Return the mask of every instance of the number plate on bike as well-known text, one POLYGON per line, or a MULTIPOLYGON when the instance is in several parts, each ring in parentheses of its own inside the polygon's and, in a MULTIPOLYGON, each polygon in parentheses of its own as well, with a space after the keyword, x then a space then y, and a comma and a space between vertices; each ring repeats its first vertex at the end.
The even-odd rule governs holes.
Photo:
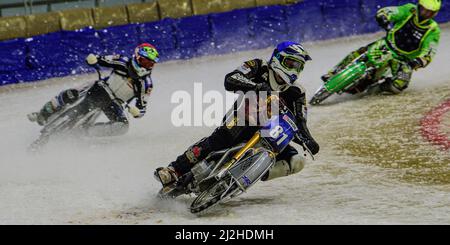
POLYGON ((270 145, 273 151, 277 152, 281 152, 293 139, 298 129, 295 123, 295 119, 291 112, 288 111, 284 112, 280 112, 280 115, 272 117, 270 121, 261 129, 261 134, 270 145))

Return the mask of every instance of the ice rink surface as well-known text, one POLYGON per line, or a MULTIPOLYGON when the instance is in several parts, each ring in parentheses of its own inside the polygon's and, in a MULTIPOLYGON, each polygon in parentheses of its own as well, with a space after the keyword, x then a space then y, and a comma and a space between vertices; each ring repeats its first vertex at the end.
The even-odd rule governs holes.
MULTIPOLYGON (((450 96, 450 30, 444 29, 438 54, 428 68, 415 73, 410 87, 402 95, 365 97, 347 96, 334 97, 322 106, 310 107, 307 125, 322 147, 316 161, 308 161, 304 170, 296 175, 257 184, 245 194, 219 207, 209 214, 201 217, 190 214, 188 207, 193 198, 183 197, 173 201, 161 201, 155 196, 161 185, 152 178, 153 170, 172 161, 191 144, 212 132, 214 128, 202 127, 173 127, 170 120, 172 109, 178 106, 169 102, 174 91, 181 90, 193 92, 194 82, 203 83, 203 91, 216 90, 224 93, 223 77, 246 60, 259 57, 267 60, 273 49, 268 49, 182 61, 167 62, 156 67, 153 74, 155 85, 146 116, 141 119, 132 119, 129 134, 118 137, 75 140, 67 139, 51 141, 40 154, 29 154, 26 149, 31 142, 38 137, 40 127, 27 121, 26 114, 39 108, 60 90, 96 79, 96 74, 54 79, 26 88, 0 92, 0 160, 0 224, 450 224, 450 153, 431 145, 422 138, 419 131, 419 122, 423 115, 450 96)), ((376 39, 380 34, 360 37, 305 44, 314 60, 306 66, 301 80, 309 99, 320 85, 320 76, 351 51, 376 39)))

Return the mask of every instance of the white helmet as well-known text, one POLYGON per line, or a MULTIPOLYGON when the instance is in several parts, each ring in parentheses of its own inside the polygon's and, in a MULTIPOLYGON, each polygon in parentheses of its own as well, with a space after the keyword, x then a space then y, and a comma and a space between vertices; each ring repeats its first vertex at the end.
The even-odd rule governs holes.
POLYGON ((308 53, 301 44, 289 41, 280 43, 275 49, 269 62, 269 66, 275 73, 277 78, 277 82, 281 84, 283 83, 288 85, 292 85, 298 78, 301 72, 303 71, 306 61, 312 60, 308 53))

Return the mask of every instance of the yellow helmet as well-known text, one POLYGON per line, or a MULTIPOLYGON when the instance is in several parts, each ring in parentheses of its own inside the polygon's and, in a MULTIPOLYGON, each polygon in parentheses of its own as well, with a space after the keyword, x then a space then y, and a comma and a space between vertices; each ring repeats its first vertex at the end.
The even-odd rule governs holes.
POLYGON ((437 12, 440 10, 442 2, 441 0, 419 0, 419 2, 418 4, 422 6, 424 8, 430 11, 437 12))
POLYGON ((418 8, 418 13, 417 17, 418 17, 420 23, 426 22, 427 20, 431 19, 436 16, 440 9, 442 4, 442 0, 419 0, 418 3, 417 10, 418 8))

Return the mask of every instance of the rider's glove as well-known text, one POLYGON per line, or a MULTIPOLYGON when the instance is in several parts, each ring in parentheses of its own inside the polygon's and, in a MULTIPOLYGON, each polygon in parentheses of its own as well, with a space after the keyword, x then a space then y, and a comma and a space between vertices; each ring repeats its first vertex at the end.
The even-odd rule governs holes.
POLYGON ((417 58, 412 60, 407 62, 407 63, 412 69, 416 70, 425 66, 422 60, 423 59, 417 58))
POLYGON ((309 150, 313 155, 315 155, 319 152, 320 148, 319 144, 313 139, 306 137, 300 134, 298 134, 296 135, 296 139, 297 143, 299 141, 304 143, 304 144, 309 150))
POLYGON ((379 63, 384 63, 385 61, 393 58, 393 54, 386 48, 388 47, 384 47, 381 49, 372 49, 368 51, 369 58, 372 62, 379 63))
POLYGON ((305 144, 311 152, 314 156, 315 155, 319 152, 320 148, 319 144, 315 141, 311 139, 308 139, 305 143, 305 144))
POLYGON ((131 115, 135 118, 139 118, 143 117, 145 113, 145 109, 140 109, 135 106, 131 106, 127 108, 129 109, 128 110, 131 115))
POLYGON ((381 14, 377 15, 376 19, 378 23, 379 26, 386 30, 388 30, 389 29, 390 21, 389 21, 387 16, 384 14, 381 14))
POLYGON ((377 60, 382 59, 382 58, 385 53, 381 50, 375 49, 373 50, 369 50, 369 52, 368 52, 370 56, 373 60, 377 60))
POLYGON ((98 60, 97 56, 93 54, 89 54, 86 58, 86 62, 90 65, 92 66, 97 64, 98 62, 98 60))

